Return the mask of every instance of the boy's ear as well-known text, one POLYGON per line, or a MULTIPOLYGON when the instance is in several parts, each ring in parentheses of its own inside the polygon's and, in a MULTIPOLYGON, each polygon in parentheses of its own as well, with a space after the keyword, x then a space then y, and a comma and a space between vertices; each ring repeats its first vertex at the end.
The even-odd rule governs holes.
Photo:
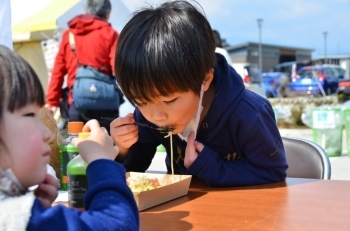
POLYGON ((213 80, 214 76, 214 69, 210 69, 208 73, 206 74, 203 84, 203 90, 206 91, 209 89, 210 85, 213 80))

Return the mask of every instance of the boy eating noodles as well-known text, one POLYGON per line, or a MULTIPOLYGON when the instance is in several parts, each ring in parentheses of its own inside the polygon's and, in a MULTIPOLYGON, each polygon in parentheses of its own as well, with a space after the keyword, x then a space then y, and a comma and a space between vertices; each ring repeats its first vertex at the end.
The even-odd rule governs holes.
POLYGON ((276 124, 273 110, 269 101, 250 91, 245 89, 242 79, 220 54, 215 54, 215 42, 211 26, 203 14, 193 5, 186 1, 168 1, 156 8, 151 7, 137 12, 127 24, 120 34, 115 60, 116 78, 125 96, 136 108, 133 114, 115 119, 111 124, 111 134, 120 151, 117 161, 122 162, 127 171, 145 172, 150 165, 158 145, 162 144, 167 149, 166 164, 170 173, 174 162, 174 174, 189 174, 204 180, 209 186, 234 186, 264 184, 283 180, 286 176, 287 164, 282 140, 276 124), (134 122, 144 123, 152 127, 168 127, 174 129, 170 136, 148 128, 135 125, 134 122))

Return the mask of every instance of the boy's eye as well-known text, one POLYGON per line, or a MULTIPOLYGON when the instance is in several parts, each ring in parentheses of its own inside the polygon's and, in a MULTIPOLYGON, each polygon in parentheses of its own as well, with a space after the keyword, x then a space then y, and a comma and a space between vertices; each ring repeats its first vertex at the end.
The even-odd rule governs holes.
POLYGON ((137 107, 142 107, 147 105, 147 103, 145 103, 135 102, 137 107))
POLYGON ((176 101, 177 99, 176 97, 175 99, 168 101, 163 101, 164 103, 169 104, 170 104, 176 101))

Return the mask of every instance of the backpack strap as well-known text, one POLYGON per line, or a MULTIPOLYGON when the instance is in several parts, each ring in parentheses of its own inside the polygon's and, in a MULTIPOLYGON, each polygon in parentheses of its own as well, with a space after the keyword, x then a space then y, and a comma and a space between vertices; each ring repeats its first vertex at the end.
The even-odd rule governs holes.
POLYGON ((74 34, 70 31, 69 32, 69 41, 70 47, 74 54, 76 55, 75 42, 74 34))
POLYGON ((74 34, 70 31, 69 32, 69 41, 70 47, 72 51, 75 55, 76 59, 77 59, 78 67, 81 66, 82 66, 79 60, 78 59, 76 51, 75 40, 74 34))

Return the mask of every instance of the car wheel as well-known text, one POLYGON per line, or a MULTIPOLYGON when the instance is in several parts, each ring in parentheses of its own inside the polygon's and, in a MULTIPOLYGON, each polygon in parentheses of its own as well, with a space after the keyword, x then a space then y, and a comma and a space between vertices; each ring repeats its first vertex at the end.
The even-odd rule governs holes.
POLYGON ((268 98, 274 98, 274 95, 270 92, 266 92, 267 99, 268 98))

